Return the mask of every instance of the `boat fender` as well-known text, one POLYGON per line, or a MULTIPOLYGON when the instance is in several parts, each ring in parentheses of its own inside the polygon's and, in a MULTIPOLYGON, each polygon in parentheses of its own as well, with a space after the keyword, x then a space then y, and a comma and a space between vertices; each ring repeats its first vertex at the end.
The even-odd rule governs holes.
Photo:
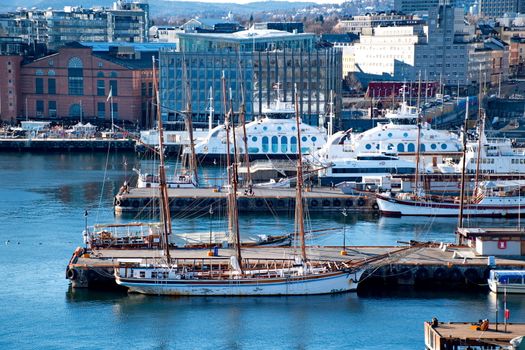
POLYGON ((440 281, 444 281, 447 277, 447 271, 443 268, 437 268, 434 272, 433 276, 435 280, 440 281))
POLYGON ((316 199, 312 199, 310 203, 310 206, 315 207, 319 206, 318 205, 318 201, 316 199))
POLYGON ((461 271, 457 268, 453 268, 450 272, 449 277, 452 282, 459 282, 463 279, 463 275, 461 271))
POLYGON ((372 206, 373 209, 375 210, 379 210, 379 207, 377 203, 374 203, 372 206))
POLYGON ((255 205, 258 207, 262 207, 264 205, 264 201, 262 199, 258 199, 257 201, 256 199, 255 205))
POLYGON ((140 204, 139 200, 133 200, 132 203, 132 207, 137 208, 141 205, 140 204))
POLYGON ((477 270, 473 268, 469 268, 465 271, 464 275, 467 282, 476 284, 480 282, 480 279, 479 274, 477 270))
POLYGON ((322 205, 325 207, 330 206, 331 202, 330 204, 330 200, 326 200, 328 199, 324 200, 323 199, 322 205))
POLYGON ((428 269, 425 268, 425 267, 421 267, 416 271, 415 276, 415 280, 419 282, 422 282, 428 280, 430 276, 428 269))
POLYGON ((67 279, 72 280, 72 281, 77 279, 77 274, 76 270, 72 268, 68 268, 66 272, 66 275, 67 279))
POLYGON ((357 205, 360 206, 361 206, 365 205, 365 200, 363 198, 359 198, 357 201, 357 205))
POLYGON ((345 202, 345 206, 348 207, 352 207, 354 203, 353 204, 353 200, 349 199, 348 198, 345 202))

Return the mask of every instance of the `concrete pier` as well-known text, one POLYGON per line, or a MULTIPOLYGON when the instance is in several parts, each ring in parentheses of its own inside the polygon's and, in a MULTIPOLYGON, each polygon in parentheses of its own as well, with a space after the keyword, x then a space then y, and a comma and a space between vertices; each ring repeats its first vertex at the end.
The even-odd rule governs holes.
MULTIPOLYGON (((339 212, 345 208, 350 212, 368 212, 377 210, 377 205, 374 198, 365 196, 345 195, 339 189, 322 188, 315 188, 303 194, 309 213, 339 212)), ((280 213, 293 215, 295 208, 295 188, 254 188, 253 194, 247 194, 243 188, 238 193, 238 206, 240 212, 280 213)), ((220 192, 212 188, 170 188, 168 192, 170 200, 170 207, 173 212, 190 214, 196 214, 208 212, 211 205, 214 209, 221 208, 226 208, 227 189, 222 189, 220 192)), ((158 193, 158 188, 132 188, 128 192, 116 195, 114 202, 115 214, 138 213, 148 213, 159 208, 158 193)))
MULTIPOLYGON (((452 288, 486 288, 486 279, 491 268, 487 263, 487 257, 477 257, 469 247, 452 247, 444 250, 433 244, 416 245, 409 246, 355 246, 346 248, 347 255, 340 255, 341 247, 325 247, 313 246, 307 247, 307 253, 310 259, 316 261, 326 260, 352 263, 370 261, 367 269, 358 287, 372 289, 395 285, 405 285, 428 288, 441 287, 445 289, 452 288)), ((100 249, 83 254, 74 255, 68 265, 67 277, 71 279, 74 287, 97 288, 115 288, 113 268, 118 262, 131 260, 146 261, 162 258, 162 251, 154 249, 100 249)), ((170 254, 175 261, 190 261, 194 264, 229 263, 229 259, 234 253, 233 249, 220 248, 218 257, 207 257, 208 249, 171 249, 170 254)), ((280 260, 293 259, 295 249, 288 247, 252 247, 243 249, 243 258, 250 260, 278 259, 280 260)), ((495 263, 498 269, 525 269, 525 257, 516 258, 496 258, 495 263)))
POLYGON ((125 139, 75 139, 36 138, 32 139, 0 139, 0 151, 5 151, 20 152, 24 151, 39 152, 90 151, 107 151, 108 147, 112 149, 117 149, 123 151, 133 151, 135 143, 131 140, 125 139))

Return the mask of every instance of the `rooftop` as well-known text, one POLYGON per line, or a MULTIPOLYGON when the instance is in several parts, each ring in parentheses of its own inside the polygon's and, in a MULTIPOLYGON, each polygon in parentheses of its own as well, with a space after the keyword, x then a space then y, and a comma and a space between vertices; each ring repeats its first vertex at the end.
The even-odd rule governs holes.
POLYGON ((180 37, 187 36, 212 38, 232 40, 260 39, 283 38, 302 36, 305 37, 314 37, 315 35, 311 33, 299 33, 295 34, 285 31, 276 30, 270 29, 249 29, 247 30, 240 31, 233 33, 220 33, 216 34, 212 33, 181 33, 180 37))

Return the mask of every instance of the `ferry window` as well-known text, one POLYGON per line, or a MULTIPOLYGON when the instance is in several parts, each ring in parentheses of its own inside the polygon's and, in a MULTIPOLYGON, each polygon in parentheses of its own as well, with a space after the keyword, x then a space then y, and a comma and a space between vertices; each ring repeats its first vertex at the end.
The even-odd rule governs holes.
POLYGON ((288 150, 288 140, 286 136, 283 136, 281 139, 281 151, 282 153, 286 153, 288 150))
POLYGON ((447 144, 443 143, 441 146, 442 149, 445 150, 447 149, 447 144))
POLYGON ((421 152, 425 152, 426 148, 426 145, 425 144, 421 144, 420 146, 420 150, 421 152))
POLYGON ((307 140, 307 137, 305 136, 304 136, 300 139, 304 142, 308 141, 307 140))
POLYGON ((267 151, 268 153, 269 147, 269 141, 267 136, 263 136, 265 137, 262 137, 262 151, 266 153, 267 151))
POLYGON ((272 139, 272 153, 277 153, 278 151, 278 138, 277 136, 273 136, 272 139))
POLYGON ((297 138, 294 136, 290 138, 290 150, 292 153, 296 153, 297 151, 297 138))
POLYGON ((142 278, 145 278, 145 271, 140 271, 140 275, 138 275, 142 278))
POLYGON ((391 151, 392 149, 393 151, 394 145, 390 143, 389 143, 387 147, 387 150, 391 151))
POLYGON ((388 137, 392 138, 391 137, 394 135, 392 133, 388 133, 388 137))
POLYGON ((248 152, 254 154, 254 153, 258 153, 259 152, 259 148, 257 147, 248 147, 248 152))
POLYGON ((293 131, 297 130, 296 129, 295 125, 294 127, 293 125, 291 129, 293 130, 291 131, 293 131))
POLYGON ((399 143, 397 147, 397 151, 400 152, 404 152, 405 150, 404 144, 400 143, 399 143))
POLYGON ((318 139, 314 136, 312 136, 311 140, 313 141, 311 142, 316 142, 317 140, 318 139))
POLYGON ((366 144, 365 148, 368 150, 369 150, 373 147, 369 144, 366 144))
POLYGON ((278 131, 281 131, 282 129, 281 125, 280 127, 279 125, 277 128, 278 131))
POLYGON ((151 278, 157 278, 157 272, 151 272, 151 278))
POLYGON ((403 134, 404 137, 408 137, 408 133, 406 132, 404 133, 403 134))
POLYGON ((267 125, 266 127, 265 125, 263 128, 264 131, 267 131, 268 129, 267 125))
POLYGON ((408 146, 408 152, 415 152, 415 147, 413 143, 409 143, 408 146))
POLYGON ((431 144, 431 149, 434 150, 437 148, 436 144, 431 144))
POLYGON ((257 137, 255 135, 253 138, 252 136, 252 141, 255 142, 257 141, 257 137))

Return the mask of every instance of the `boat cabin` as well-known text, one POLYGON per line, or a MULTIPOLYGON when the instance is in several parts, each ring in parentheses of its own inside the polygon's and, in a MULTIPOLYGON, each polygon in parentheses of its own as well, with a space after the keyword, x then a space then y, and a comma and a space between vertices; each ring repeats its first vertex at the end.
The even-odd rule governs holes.
POLYGON ((460 244, 464 244, 474 249, 476 255, 485 256, 525 256, 525 228, 458 228, 456 232, 460 244))

